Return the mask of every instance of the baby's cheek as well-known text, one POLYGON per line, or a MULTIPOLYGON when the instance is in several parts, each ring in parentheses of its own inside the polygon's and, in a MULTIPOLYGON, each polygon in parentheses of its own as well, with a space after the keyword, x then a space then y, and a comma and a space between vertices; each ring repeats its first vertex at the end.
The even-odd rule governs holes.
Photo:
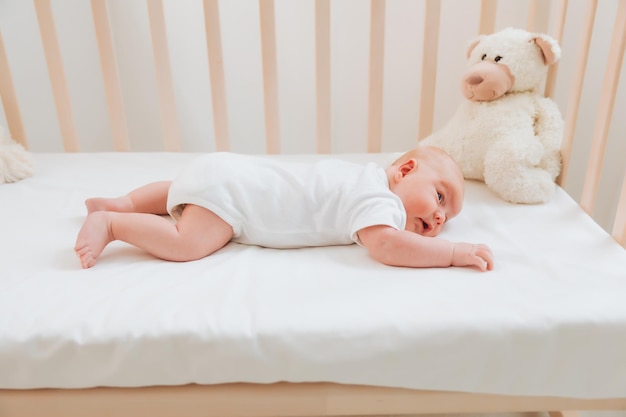
POLYGON ((413 223, 407 222, 407 223, 404 230, 411 232, 413 232, 419 234, 419 230, 415 224, 413 223))

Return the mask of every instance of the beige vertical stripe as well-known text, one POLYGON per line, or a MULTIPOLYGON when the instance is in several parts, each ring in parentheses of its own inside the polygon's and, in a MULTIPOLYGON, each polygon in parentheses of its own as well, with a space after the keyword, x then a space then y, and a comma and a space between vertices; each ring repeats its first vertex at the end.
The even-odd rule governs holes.
MULTIPOLYGON (((557 12, 554 21, 554 25, 553 36, 559 44, 561 44, 565 25, 568 0, 558 0, 557 5, 557 12)), ((549 67, 545 86, 544 95, 547 97, 553 97, 556 81, 559 63, 558 61, 549 67)))
POLYGON ((580 203, 584 210, 589 214, 593 212, 601 171, 614 104, 626 43, 626 0, 620 0, 618 6, 613 33, 600 100, 598 113, 592 143, 591 151, 580 203))
POLYGON ((0 31, 0 94, 8 125, 8 130, 11 137, 16 141, 28 149, 28 143, 23 124, 15 90, 5 49, 2 34, 0 31))
POLYGON ((597 0, 588 0, 584 15, 585 19, 581 26, 582 30, 579 45, 579 52, 574 69, 574 74, 572 80, 571 94, 568 100, 568 105, 565 118, 564 134, 561 147, 562 161, 562 168, 557 183, 563 187, 565 186, 569 172, 573 143, 582 91, 584 82, 586 69, 594 23, 597 5, 597 0))
POLYGON ((495 28, 495 24, 497 5, 497 0, 481 0, 480 18, 479 27, 479 34, 489 34, 494 32, 495 28))
POLYGON ((212 95, 212 100, 215 142, 217 151, 228 151, 230 147, 227 106, 225 84, 219 12, 218 0, 204 0, 204 11, 205 27, 210 80, 212 95))
POLYGON ((159 99, 161 121, 164 135, 164 149, 167 151, 177 151, 181 150, 181 145, 175 103, 175 99, 167 40, 163 6, 162 0, 146 0, 147 2, 154 59, 158 95, 159 99))
POLYGON ((547 33, 549 22, 550 8, 551 2, 544 0, 531 0, 529 4, 529 8, 527 24, 527 30, 531 32, 542 33, 547 33))
POLYGON ((616 216, 614 220, 612 235, 622 246, 626 248, 626 171, 622 183, 622 187, 619 202, 617 208, 616 216))
POLYGON ((527 19, 527 23, 526 27, 529 32, 534 32, 538 30, 538 22, 539 4, 540 0, 529 0, 529 7, 527 19))
POLYGON ((71 103, 65 75, 57 36, 51 8, 50 0, 36 0, 34 2, 39 25, 44 52, 46 59, 59 123, 64 146, 64 149, 69 152, 76 152, 79 150, 78 139, 71 107, 71 103))
POLYGON ((367 151, 377 153, 381 151, 382 135, 383 93, 384 51, 385 19, 385 0, 371 0, 370 52, 369 61, 369 96, 368 119, 368 134, 367 151))
POLYGON ((318 153, 331 153, 331 95, 330 90, 331 86, 330 69, 330 4, 329 0, 315 0, 315 42, 316 64, 316 112, 317 120, 316 127, 317 149, 318 153))
POLYGON ((91 0, 92 10, 99 54, 101 63, 107 105, 113 138, 114 148, 117 151, 129 151, 130 147, 129 134, 128 133, 120 82, 117 67, 117 62, 115 54, 108 15, 106 0, 91 0))
POLYGON ((422 63, 422 70, 420 92, 420 111, 418 123, 418 141, 432 133, 434 113, 436 77, 439 40, 440 12, 440 0, 426 0, 425 12, 424 35, 422 63))
POLYGON ((272 154, 276 154, 280 153, 280 129, 279 120, 278 87, 275 24, 275 17, 274 0, 259 0, 260 14, 261 45, 263 74, 264 102, 266 145, 267 153, 272 154))

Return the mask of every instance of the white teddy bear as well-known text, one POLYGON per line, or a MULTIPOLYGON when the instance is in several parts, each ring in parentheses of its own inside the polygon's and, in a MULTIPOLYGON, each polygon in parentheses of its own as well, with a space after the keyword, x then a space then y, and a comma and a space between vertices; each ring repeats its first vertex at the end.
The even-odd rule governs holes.
POLYGON ((459 163, 465 178, 484 181, 489 188, 505 200, 516 203, 541 203, 550 199, 555 189, 554 181, 560 172, 561 164, 560 147, 563 129, 563 120, 559 109, 552 100, 543 96, 541 89, 549 65, 560 59, 561 50, 555 39, 543 34, 534 34, 521 29, 508 28, 492 34, 480 36, 470 44, 468 54, 469 67, 462 79, 462 92, 465 98, 452 118, 444 127, 424 139, 419 143, 436 146, 445 150, 459 163))
POLYGON ((31 154, 20 144, 16 143, 10 136, 8 132, 4 127, 0 126, 0 184, 5 183, 15 182, 28 177, 32 175, 33 171, 33 162, 31 154))

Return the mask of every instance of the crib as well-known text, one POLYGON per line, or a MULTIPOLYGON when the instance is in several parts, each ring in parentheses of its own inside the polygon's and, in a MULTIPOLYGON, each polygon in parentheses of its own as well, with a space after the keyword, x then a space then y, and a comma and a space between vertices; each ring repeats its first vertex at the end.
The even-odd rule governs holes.
POLYGON ((0 188, 0 416, 274 416, 409 415, 439 413, 549 412, 553 417, 575 414, 577 410, 626 410, 626 265, 625 88, 619 85, 626 42, 626 0, 545 1, 348 0, 137 1, 11 0, 0 3, 0 123, 33 155, 35 170, 33 176, 0 188), (478 181, 467 181, 465 210, 442 231, 443 238, 488 242, 495 252, 496 270, 486 273, 458 268, 412 270, 378 265, 357 245, 277 251, 232 243, 208 258, 183 264, 160 261, 122 244, 112 243, 94 268, 82 271, 71 248, 85 213, 83 199, 96 195, 118 195, 147 182, 171 178, 200 152, 231 151, 292 160, 313 160, 329 156, 384 165, 443 124, 455 108, 467 44, 474 36, 509 26, 550 34, 562 44, 563 58, 548 72, 544 94, 557 102, 564 116, 563 167, 553 200, 541 205, 519 205, 503 202, 478 181))

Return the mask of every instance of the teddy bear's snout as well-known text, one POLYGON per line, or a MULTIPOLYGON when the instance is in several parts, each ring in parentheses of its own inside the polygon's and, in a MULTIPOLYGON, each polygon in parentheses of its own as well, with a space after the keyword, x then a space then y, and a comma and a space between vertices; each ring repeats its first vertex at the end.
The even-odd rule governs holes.
POLYGON ((466 82, 471 85, 477 85, 483 82, 485 80, 479 75, 470 75, 469 77, 468 75, 466 82))
POLYGON ((488 62, 480 62, 470 67, 462 79, 462 93, 466 99, 474 101, 488 101, 496 99, 506 93, 513 86, 513 78, 507 66, 488 62))

